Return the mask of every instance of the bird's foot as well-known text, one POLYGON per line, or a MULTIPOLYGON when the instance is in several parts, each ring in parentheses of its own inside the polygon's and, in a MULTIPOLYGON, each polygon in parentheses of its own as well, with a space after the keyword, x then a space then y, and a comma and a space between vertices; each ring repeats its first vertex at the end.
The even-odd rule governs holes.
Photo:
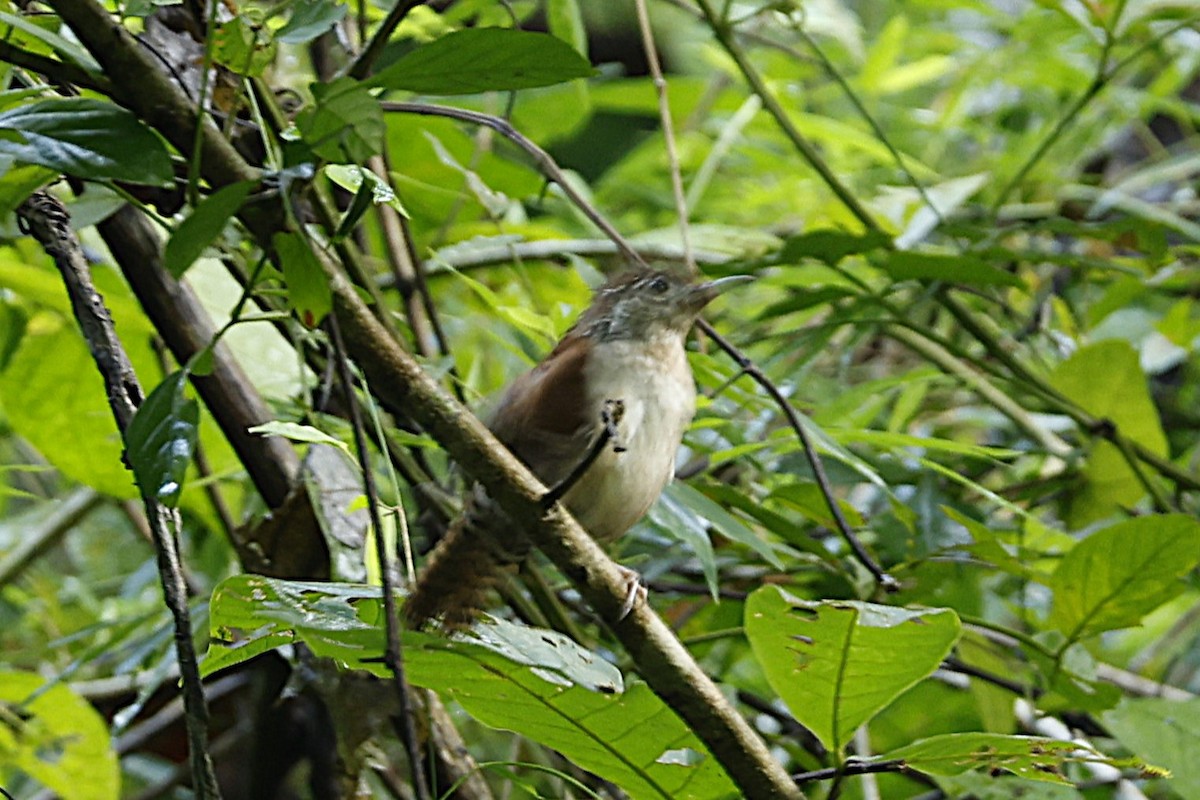
POLYGON ((625 597, 618 620, 623 620, 630 614, 639 601, 646 602, 648 597, 648 591, 641 581, 641 576, 637 571, 618 565, 625 588, 625 597))

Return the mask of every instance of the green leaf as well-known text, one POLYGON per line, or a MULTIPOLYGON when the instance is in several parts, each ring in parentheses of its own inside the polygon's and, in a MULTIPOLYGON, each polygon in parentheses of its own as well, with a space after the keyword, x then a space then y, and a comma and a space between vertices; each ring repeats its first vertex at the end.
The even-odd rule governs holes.
POLYGON ((350 455, 348 444, 312 426, 282 421, 271 421, 249 428, 247 432, 267 436, 279 436, 295 442, 326 444, 336 447, 350 455))
POLYGON ((718 596, 719 584, 715 553, 709 534, 707 521, 680 502, 673 491, 673 485, 669 484, 649 510, 647 518, 659 530, 682 543, 700 563, 710 594, 715 600, 718 596))
POLYGON ((949 609, 912 610, 853 601, 812 602, 801 600, 776 586, 764 586, 750 595, 745 608, 745 629, 754 653, 772 687, 786 703, 794 716, 834 752, 840 753, 856 729, 937 668, 957 640, 961 627, 957 615, 949 609))
POLYGON ((276 32, 275 40, 289 44, 303 44, 313 40, 329 30, 347 15, 348 5, 330 0, 297 0, 287 23, 276 32))
POLYGON ((179 278, 222 231, 229 220, 239 209, 255 185, 251 180, 227 185, 203 200, 186 219, 182 221, 167 242, 164 250, 163 263, 172 276, 179 278))
POLYGON ((217 27, 213 40, 214 45, 213 54, 215 60, 235 73, 247 77, 260 77, 274 60, 276 49, 276 43, 263 28, 254 24, 241 16, 235 16, 217 27))
POLYGON ((1129 750, 1170 770, 1172 778, 1168 786, 1184 798, 1200 797, 1200 763, 1195 756, 1200 750, 1200 698, 1183 701, 1160 698, 1125 698, 1118 707, 1103 714, 1103 725, 1129 750))
POLYGON ((332 295, 328 279, 317 256, 313 253, 309 243, 302 234, 291 232, 279 232, 272 239, 278 254, 288 291, 289 303, 306 327, 316 327, 332 308, 332 295))
MULTIPOLYGON (((114 497, 135 498, 137 493, 129 474, 122 465, 119 433, 107 402, 105 388, 85 343, 77 331, 48 312, 32 317, 20 344, 0 378, 0 395, 8 423, 48 461, 65 475, 114 497)), ((5 280, 0 270, 0 283, 5 280)))
POLYGON ((426 94, 450 95, 523 89, 551 85, 592 75, 592 66, 570 45, 548 34, 501 28, 473 28, 450 33, 405 55, 370 80, 371 85, 426 94))
POLYGON ((817 259, 833 267, 847 256, 875 251, 887 247, 892 240, 883 232, 870 232, 863 234, 856 234, 830 229, 821 229, 787 238, 777 256, 778 260, 785 263, 797 262, 805 258, 817 259))
MULTIPOLYGON (((53 24, 53 31, 34 23, 33 19, 45 19, 39 15, 29 18, 0 10, 0 23, 8 25, 37 40, 66 61, 74 64, 94 75, 103 75, 103 70, 87 50, 76 41, 69 40, 57 33, 60 24, 53 24)), ((20 37, 11 37, 11 32, 5 31, 5 39, 20 37)))
POLYGON ((333 183, 350 192, 358 193, 365 183, 369 188, 372 202, 376 204, 387 204, 407 219, 409 215, 392 189, 383 179, 370 170, 356 165, 330 164, 324 167, 324 173, 333 183))
POLYGON ((1062 784, 1070 783, 1063 771, 1066 764, 1081 763, 1105 764, 1121 768, 1135 767, 1145 769, 1146 765, 1134 759, 1113 759, 1085 743, 1039 737, 1019 736, 990 733, 956 733, 930 737, 873 758, 871 762, 899 760, 915 770, 933 775, 955 776, 974 769, 984 769, 991 773, 1008 772, 1025 779, 1062 784))
POLYGON ((1145 375, 1139 364, 1137 352, 1126 341, 1104 340, 1081 348, 1056 368, 1051 378, 1053 386, 1095 417, 1112 421, 1125 436, 1159 455, 1167 455, 1167 443, 1155 405, 1151 399, 1145 375))
POLYGON ((177 505, 197 441, 199 413, 198 404, 184 395, 187 373, 181 370, 165 378, 141 404, 125 433, 126 453, 137 483, 144 496, 152 497, 170 508, 177 505))
POLYGON ((311 86, 316 106, 307 108, 296 117, 296 127, 316 155, 328 161, 361 163, 381 152, 386 128, 382 110, 377 100, 364 85, 348 77, 341 77, 329 83, 315 83, 311 86))
POLYGON ((687 508, 707 522, 725 537, 748 547, 776 569, 783 569, 784 565, 770 543, 714 501, 699 491, 685 483, 675 482, 668 484, 663 493, 670 493, 673 499, 687 508))
MULTIPOLYGON (((490 619, 453 638, 409 631, 402 633, 406 674, 412 684, 444 692, 485 725, 510 730, 554 748, 574 763, 613 782, 635 798, 724 798, 736 795, 732 782, 686 725, 641 682, 623 689, 620 673, 612 665, 557 633, 490 619)), ((388 674, 380 659, 385 643, 379 588, 347 584, 291 582, 241 574, 226 580, 214 592, 211 609, 213 643, 202 665, 205 675, 282 643, 301 639, 318 655, 382 676, 388 674)))
POLYGON ((116 753, 112 746, 106 721, 90 704, 74 694, 61 682, 45 689, 43 677, 28 672, 0 671, 0 706, 3 710, 0 727, 0 785, 11 785, 14 770, 25 773, 64 800, 117 800, 120 796, 120 772, 116 753))
POLYGON ((578 0, 548 0, 547 7, 547 16, 549 32, 569 44, 586 59, 588 51, 588 43, 587 34, 578 0))
MULTIPOLYGON (((1112 421, 1122 435, 1159 455, 1168 454, 1167 440, 1136 352, 1126 341, 1105 340, 1081 348, 1057 367, 1050 379, 1054 387, 1098 419, 1112 421)), ((1088 525, 1136 504, 1145 494, 1145 488, 1116 446, 1108 441, 1095 441, 1082 471, 1083 485, 1069 498, 1070 522, 1077 527, 1088 525)))
POLYGON ((41 166, 81 178, 97 180, 119 180, 130 183, 160 186, 172 184, 173 176, 171 161, 162 140, 131 113, 111 103, 87 98, 69 98, 61 100, 47 100, 17 107, 0 113, 0 131, 10 131, 10 135, 0 136, 0 153, 22 162, 41 166))
POLYGON ((1148 516, 1122 522, 1092 534, 1067 553, 1049 581, 1055 597, 1050 622, 1066 635, 1069 642, 1104 631, 1137 625, 1145 615, 1179 593, 1184 588, 1180 578, 1200 563, 1200 524, 1188 516, 1175 514, 1148 516))
POLYGON ((995 267, 983 260, 972 256, 935 254, 904 251, 895 251, 888 254, 878 262, 894 280, 932 280, 974 285, 997 285, 1026 289, 1025 283, 1013 274, 995 267))

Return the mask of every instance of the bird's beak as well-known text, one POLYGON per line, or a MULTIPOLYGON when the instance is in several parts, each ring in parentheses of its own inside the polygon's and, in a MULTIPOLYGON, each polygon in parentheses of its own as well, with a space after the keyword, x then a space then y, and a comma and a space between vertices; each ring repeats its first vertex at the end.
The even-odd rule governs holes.
POLYGON ((702 308, 723 292, 735 286, 755 280, 755 276, 747 275, 732 275, 692 286, 689 293, 696 303, 696 308, 702 308))

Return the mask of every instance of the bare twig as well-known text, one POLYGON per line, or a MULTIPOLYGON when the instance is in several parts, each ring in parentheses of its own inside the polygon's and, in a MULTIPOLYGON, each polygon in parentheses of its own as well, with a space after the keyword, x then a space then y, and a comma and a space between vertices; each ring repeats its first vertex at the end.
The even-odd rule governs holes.
POLYGON ((393 677, 398 703, 398 719, 394 720, 398 735, 406 751, 410 764, 413 787, 419 800, 428 800, 430 795, 418 742, 409 686, 405 678, 403 655, 399 632, 399 619, 396 606, 393 565, 390 551, 386 544, 379 506, 379 499, 362 419, 360 413, 349 366, 349 358, 344 347, 336 314, 328 318, 328 327, 334 346, 334 355, 353 429, 356 452, 365 488, 381 576, 386 642, 385 662, 393 677))
POLYGON ((697 271, 691 252, 687 203, 685 198, 668 97, 668 88, 657 53, 645 0, 634 0, 641 37, 651 77, 657 93, 660 122, 662 128, 681 240, 684 252, 684 262, 688 273, 694 275, 697 271))
MULTIPOLYGON (((92 282, 89 268, 78 240, 70 228, 69 217, 63 205, 47 193, 39 191, 23 203, 17 212, 30 232, 53 258, 64 280, 76 318, 106 385, 110 406, 119 429, 123 436, 144 397, 142 390, 101 296, 92 282)), ((187 586, 182 572, 177 538, 180 521, 178 514, 160 503, 149 490, 143 488, 143 499, 155 541, 159 571, 165 599, 173 618, 176 652, 181 674, 193 786, 197 796, 203 800, 219 799, 220 794, 207 748, 208 713, 198 669, 187 600, 187 586)))

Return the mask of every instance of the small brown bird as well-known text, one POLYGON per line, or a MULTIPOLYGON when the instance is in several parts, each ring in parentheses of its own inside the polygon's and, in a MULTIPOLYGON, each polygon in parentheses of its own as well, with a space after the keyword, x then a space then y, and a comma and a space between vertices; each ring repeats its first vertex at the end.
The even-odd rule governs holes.
MULTIPOLYGON (((641 270, 613 278, 597 292, 592 303, 543 362, 511 383, 488 423, 491 430, 546 486, 554 487, 575 474, 562 500, 581 525, 600 543, 617 539, 644 515, 673 476, 676 453, 695 409, 695 385, 684 347, 686 335, 702 309, 723 290, 749 277, 737 276, 701 283, 664 271, 641 270), (601 449, 580 475, 576 472, 607 427, 616 441, 601 449)), ((469 495, 465 510, 432 553, 404 608, 407 620, 416 629, 439 617, 447 628, 470 624, 506 568, 525 559, 531 545, 524 533, 514 527, 478 486, 469 495)), ((636 598, 638 575, 630 570, 630 607, 636 598)))

